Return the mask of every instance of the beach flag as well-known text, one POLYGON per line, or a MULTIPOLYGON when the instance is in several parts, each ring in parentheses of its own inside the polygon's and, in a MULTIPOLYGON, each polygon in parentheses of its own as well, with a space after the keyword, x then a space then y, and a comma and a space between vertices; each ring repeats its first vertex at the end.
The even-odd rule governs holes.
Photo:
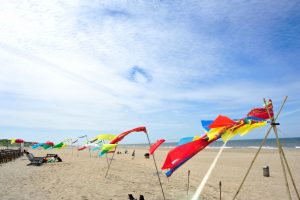
POLYGON ((112 140, 117 136, 113 134, 101 134, 97 136, 90 141, 92 143, 97 141, 98 140, 106 140, 111 141, 112 140))
POLYGON ((204 139, 206 135, 201 138, 197 140, 178 146, 173 149, 171 149, 168 153, 164 163, 161 169, 169 169, 166 173, 167 177, 171 176, 173 172, 190 159, 209 144, 213 141, 208 141, 204 139))
POLYGON ((210 130, 209 125, 214 121, 212 120, 201 120, 202 127, 203 127, 206 132, 210 130))
MULTIPOLYGON (((167 177, 171 176, 173 172, 199 152, 211 143, 221 138, 225 142, 238 134, 241 136, 243 136, 255 128, 258 128, 266 125, 267 123, 265 116, 262 116, 265 118, 259 118, 263 115, 253 115, 237 120, 232 120, 226 116, 220 115, 213 121, 209 120, 205 120, 202 124, 207 133, 200 138, 193 141, 191 141, 192 137, 184 138, 180 141, 178 146, 171 150, 168 153, 163 166, 162 169, 169 169, 166 173, 167 177)), ((272 106, 270 100, 268 106, 272 106)))
POLYGON ((110 143, 110 144, 114 144, 117 143, 123 139, 124 137, 133 132, 143 132, 147 134, 147 132, 146 127, 138 127, 133 129, 132 129, 124 132, 116 136, 110 143))
POLYGON ((14 137, 12 140, 11 138, 11 144, 14 144, 16 140, 14 137))
POLYGON ((181 138, 177 144, 177 146, 179 146, 190 142, 194 141, 201 138, 199 137, 201 136, 191 136, 193 137, 189 137, 181 138))
POLYGON ((56 144, 52 143, 54 142, 48 141, 44 143, 43 142, 42 147, 45 149, 49 149, 49 148, 54 146, 56 144))
POLYGON ((87 148, 86 146, 81 146, 83 147, 78 148, 78 152, 79 151, 83 150, 87 148))
MULTIPOLYGON (((110 144, 116 144, 122 140, 129 134, 133 132, 143 132, 147 134, 147 132, 146 127, 138 127, 133 129, 132 129, 124 132, 114 137, 114 139, 110 141, 110 144)), ((103 150, 103 149, 102 147, 102 152, 98 155, 103 155, 108 152, 106 151, 108 150, 103 150)))
POLYGON ((114 139, 114 137, 115 139, 117 135, 111 134, 101 134, 97 136, 97 139, 100 140, 109 140, 110 141, 114 139))
POLYGON ((150 155, 152 155, 157 148, 163 143, 166 141, 163 139, 159 139, 161 140, 157 140, 157 142, 152 145, 149 150, 150 155))
POLYGON ((117 144, 103 144, 102 149, 102 150, 99 154, 99 156, 102 156, 106 153, 110 151, 112 151, 116 148, 117 144))
POLYGON ((67 144, 63 142, 59 143, 53 146, 52 148, 56 149, 60 149, 66 146, 67 146, 67 144))
POLYGON ((272 101, 270 98, 267 102, 266 106, 263 107, 265 108, 255 108, 250 111, 247 115, 249 117, 253 117, 260 118, 266 120, 270 118, 267 110, 268 107, 269 112, 272 118, 273 116, 274 118, 274 115, 272 101), (265 107, 267 106, 267 108, 265 107))
POLYGON ((44 145, 46 143, 36 143, 38 144, 34 144, 33 143, 32 148, 35 149, 44 145))

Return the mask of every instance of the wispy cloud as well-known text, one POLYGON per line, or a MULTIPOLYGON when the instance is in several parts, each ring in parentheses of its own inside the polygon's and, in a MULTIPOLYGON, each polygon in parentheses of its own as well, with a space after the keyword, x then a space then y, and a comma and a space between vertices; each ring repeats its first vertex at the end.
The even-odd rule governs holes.
POLYGON ((6 120, 1 121, 0 126, 54 129, 104 130, 110 126, 118 126, 118 131, 139 124, 147 124, 153 126, 153 131, 165 130, 161 124, 180 135, 181 131, 195 133, 200 127, 194 123, 204 117, 216 115, 220 112, 243 114, 253 106, 261 105, 262 97, 272 97, 275 103, 280 103, 283 96, 289 95, 295 110, 299 109, 299 80, 300 70, 295 66, 299 65, 299 36, 300 24, 296 23, 299 18, 300 6, 298 1, 252 1, 248 2, 176 1, 68 1, 51 1, 14 1, 2 2, 0 12, 0 117, 6 120))

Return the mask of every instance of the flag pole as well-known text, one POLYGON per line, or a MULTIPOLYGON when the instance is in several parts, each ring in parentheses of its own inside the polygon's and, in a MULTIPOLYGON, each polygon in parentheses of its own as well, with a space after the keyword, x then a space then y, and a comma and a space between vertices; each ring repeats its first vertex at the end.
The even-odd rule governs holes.
MULTIPOLYGON (((241 183, 238 188, 238 189, 233 198, 233 200, 235 200, 241 189, 251 169, 257 157, 260 152, 263 145, 264 145, 267 138, 272 128, 273 127, 269 127, 268 131, 266 132, 265 136, 260 145, 254 157, 251 162, 251 163, 241 183)), ((283 102, 275 118, 276 121, 281 112, 286 102, 287 98, 288 97, 286 97, 283 102)))
POLYGON ((72 153, 72 159, 74 159, 73 154, 73 139, 71 139, 71 143, 72 153))
POLYGON ((219 196, 220 200, 223 198, 221 198, 222 196, 221 197, 222 189, 222 183, 223 182, 219 181, 219 188, 220 192, 219 196))
MULTIPOLYGON (((157 176, 159 181, 162 193, 164 200, 166 199, 165 196, 161 181, 158 170, 157 165, 155 160, 154 151, 152 155, 152 156, 155 166, 157 172, 157 176)), ((146 134, 148 140, 149 146, 149 148, 151 148, 151 145, 149 137, 147 133, 146 134)))
POLYGON ((117 147, 116 145, 116 147, 112 157, 108 166, 108 168, 105 175, 105 179, 107 177, 109 170, 113 160, 117 147))
MULTIPOLYGON (((85 135, 87 143, 88 145, 89 141, 88 143, 88 139, 87 135, 85 135)), ((90 159, 91 157, 91 152, 89 147, 88 146, 89 151, 90 159)))
POLYGON ((187 189, 187 194, 188 196, 189 186, 189 182, 190 174, 190 170, 188 170, 188 176, 187 189))
POLYGON ((268 115, 271 120, 271 126, 273 129, 274 133, 276 137, 277 146, 280 159, 280 160, 282 167, 283 172, 286 186, 286 189, 288 194, 289 200, 291 200, 292 199, 287 177, 285 167, 283 158, 281 145, 278 136, 277 129, 276 125, 279 125, 279 123, 276 123, 276 122, 272 116, 270 115, 269 108, 268 109, 266 101, 267 100, 263 99, 268 115))

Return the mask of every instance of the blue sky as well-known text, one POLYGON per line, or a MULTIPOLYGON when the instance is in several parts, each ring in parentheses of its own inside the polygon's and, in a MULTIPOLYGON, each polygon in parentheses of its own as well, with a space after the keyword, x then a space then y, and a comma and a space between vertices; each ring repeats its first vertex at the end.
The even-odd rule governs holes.
MULTIPOLYGON (((117 133, 142 125, 147 127, 151 139, 165 138, 170 141, 175 141, 182 137, 204 134, 200 123, 201 119, 214 119, 219 113, 234 118, 244 117, 251 108, 262 106, 263 97, 272 98, 276 112, 287 94, 289 98, 280 118, 282 137, 299 137, 300 103, 300 1, 176 1, 73 1, 48 0, 44 1, 1 1, 0 15, 0 138, 22 138, 29 141, 37 141, 52 140, 57 142, 66 138, 87 134, 91 137, 101 133, 117 133)), ((136 133, 125 139, 125 143, 145 142, 144 136, 136 133)), ((263 138, 264 129, 249 134, 244 138, 263 138)))

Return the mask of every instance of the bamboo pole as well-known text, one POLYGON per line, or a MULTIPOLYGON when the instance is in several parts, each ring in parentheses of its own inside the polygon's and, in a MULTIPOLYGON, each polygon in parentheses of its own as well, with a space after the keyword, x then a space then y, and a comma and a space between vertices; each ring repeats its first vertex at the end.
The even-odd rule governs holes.
POLYGON ((221 197, 222 187, 222 183, 223 182, 219 181, 219 188, 220 192, 219 196, 220 200, 223 199, 221 197))
MULTIPOLYGON (((85 135, 87 143, 88 144, 89 143, 87 135, 85 135)), ((91 157, 91 152, 89 147, 88 146, 89 151, 90 159, 91 157)))
POLYGON ((291 193, 290 191, 287 177, 284 163, 282 153, 280 146, 280 142, 278 137, 277 128, 275 124, 273 125, 272 125, 276 138, 277 145, 278 149, 278 151, 280 158, 281 163, 284 176, 286 188, 288 194, 289 200, 293 199, 291 197, 291 193))
POLYGON ((281 144, 279 145, 281 145, 281 149, 282 155, 284 159, 285 163, 289 173, 292 183, 294 187, 295 191, 297 195, 298 200, 300 200, 299 192, 298 191, 293 177, 289 166, 286 158, 281 144))
POLYGON ((190 174, 190 170, 188 170, 188 175, 187 188, 187 194, 188 196, 189 186, 189 182, 190 174))
MULTIPOLYGON (((265 135, 264 139, 262 140, 261 144, 254 157, 244 177, 243 178, 243 179, 240 185, 239 186, 239 187, 233 198, 233 200, 235 200, 243 185, 253 165, 258 155, 261 150, 262 146, 264 145, 267 138, 272 128, 272 127, 271 125, 265 135)), ((288 97, 286 97, 283 102, 275 118, 276 121, 281 112, 286 102, 287 98, 288 97)))
MULTIPOLYGON (((276 125, 277 125, 275 119, 274 121, 274 117, 271 116, 270 112, 265 99, 263 99, 268 115, 271 120, 271 125, 273 129, 274 133, 276 137, 277 146, 280 159, 284 176, 286 188, 288 194, 289 200, 291 200, 291 193, 289 187, 288 181, 286 173, 284 161, 283 162, 282 150, 280 142, 278 136, 277 128, 276 125)), ((287 99, 287 96, 286 97, 287 99)))
POLYGON ((300 200, 300 198, 295 182, 292 174, 288 163, 281 143, 279 140, 277 129, 276 125, 275 127, 274 132, 276 136, 277 139, 278 137, 278 148, 280 148, 281 152, 281 156, 283 157, 284 161, 285 164, 287 169, 292 182, 294 188, 297 196, 298 200, 300 200))
POLYGON ((71 139, 71 143, 72 153, 72 159, 74 159, 73 154, 73 139, 71 139))
MULTIPOLYGON (((161 181, 158 170, 154 154, 154 151, 152 155, 152 156, 155 166, 157 173, 157 175, 160 185, 163 197, 164 200, 166 199, 165 196, 161 181)), ((151 148, 151 145, 149 137, 147 133, 146 134, 148 140, 149 146, 149 148, 151 148)))
POLYGON ((115 153, 117 149, 117 145, 116 147, 112 157, 108 166, 108 168, 105 175, 105 179, 107 177, 109 170, 113 160, 115 153))

